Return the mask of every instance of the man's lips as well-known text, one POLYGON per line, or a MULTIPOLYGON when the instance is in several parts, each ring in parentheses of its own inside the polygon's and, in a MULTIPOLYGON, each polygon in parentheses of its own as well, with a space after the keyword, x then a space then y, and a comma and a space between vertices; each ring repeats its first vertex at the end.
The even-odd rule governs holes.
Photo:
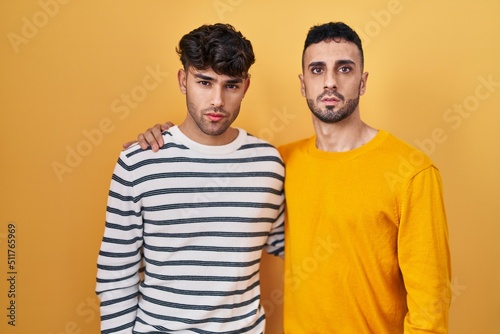
POLYGON ((343 102, 344 98, 340 93, 336 92, 325 92, 319 96, 318 99, 321 102, 328 105, 334 105, 339 104, 342 100, 343 102))
POLYGON ((220 113, 207 113, 206 116, 212 121, 218 121, 224 117, 224 114, 220 113))
POLYGON ((321 99, 321 103, 322 102, 325 104, 334 105, 339 103, 340 101, 340 99, 333 97, 325 97, 321 99))

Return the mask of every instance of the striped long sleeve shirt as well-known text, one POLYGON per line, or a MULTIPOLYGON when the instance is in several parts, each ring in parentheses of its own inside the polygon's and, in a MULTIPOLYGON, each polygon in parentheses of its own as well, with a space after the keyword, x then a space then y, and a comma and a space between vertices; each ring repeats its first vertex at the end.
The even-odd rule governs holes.
POLYGON ((109 192, 105 230, 98 258, 96 291, 101 301, 101 333, 264 333, 265 317, 260 301, 259 269, 262 250, 281 256, 284 251, 284 196, 283 191, 284 165, 276 149, 269 144, 239 129, 239 136, 231 144, 220 146, 205 146, 192 141, 181 133, 177 126, 164 133, 165 145, 157 153, 134 146, 121 153, 114 171, 109 192))

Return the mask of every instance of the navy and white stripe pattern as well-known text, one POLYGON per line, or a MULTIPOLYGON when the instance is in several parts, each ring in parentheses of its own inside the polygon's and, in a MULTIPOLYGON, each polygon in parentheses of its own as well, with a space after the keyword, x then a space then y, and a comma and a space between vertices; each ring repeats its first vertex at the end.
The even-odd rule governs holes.
POLYGON ((182 134, 177 126, 164 133, 166 145, 157 153, 134 146, 121 153, 112 178, 108 201, 105 230, 99 255, 96 292, 101 300, 101 333, 263 333, 265 325, 264 311, 260 304, 259 269, 262 250, 282 256, 284 251, 284 196, 283 191, 284 165, 276 149, 269 144, 239 129, 239 136, 231 144, 220 146, 205 146, 194 142, 182 134))

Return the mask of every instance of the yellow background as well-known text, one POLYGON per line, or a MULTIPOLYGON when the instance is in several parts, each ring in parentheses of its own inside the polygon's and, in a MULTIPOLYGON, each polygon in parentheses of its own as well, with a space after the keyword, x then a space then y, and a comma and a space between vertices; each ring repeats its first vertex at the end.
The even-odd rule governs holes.
MULTIPOLYGON (((450 332, 457 334, 500 333, 500 130, 500 0, 458 1, 403 0, 325 1, 230 0, 184 1, 156 0, 131 1, 19 0, 0 2, 0 137, 0 332, 48 334, 97 333, 99 325, 97 303, 94 294, 96 259, 103 230, 107 193, 112 171, 122 144, 153 124, 169 120, 179 123, 185 115, 185 99, 177 89, 176 74, 180 64, 174 48, 182 35, 204 23, 229 22, 253 42, 257 60, 252 71, 252 83, 237 124, 277 145, 309 136, 313 133, 308 109, 299 89, 300 60, 304 38, 310 25, 332 21, 344 21, 356 29, 365 42, 366 70, 370 72, 366 94, 361 100, 361 116, 372 126, 385 129, 427 152, 439 167, 443 176, 450 231, 453 268, 450 332), (8 224, 16 225, 16 327, 7 325, 9 311, 7 254, 8 224)), ((281 333, 281 260, 265 257, 263 302, 269 313, 269 334, 281 333)))

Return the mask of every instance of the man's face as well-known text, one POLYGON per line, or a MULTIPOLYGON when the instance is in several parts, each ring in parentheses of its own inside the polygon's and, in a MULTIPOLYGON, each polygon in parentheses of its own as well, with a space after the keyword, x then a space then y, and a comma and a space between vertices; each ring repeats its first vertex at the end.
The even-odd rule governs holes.
POLYGON ((188 131, 187 135, 192 139, 203 144, 217 145, 227 143, 227 131, 239 113, 241 102, 249 85, 249 79, 231 77, 215 73, 212 69, 204 70, 198 70, 190 66, 187 71, 181 69, 178 73, 179 86, 182 92, 186 95, 188 114, 186 119, 184 131, 188 131))
POLYGON ((306 99, 311 112, 321 121, 327 123, 335 123, 347 118, 354 112, 358 110, 359 96, 365 92, 368 73, 363 73, 360 52, 354 43, 341 40, 311 44, 304 52, 303 74, 299 76, 302 94, 306 99))

